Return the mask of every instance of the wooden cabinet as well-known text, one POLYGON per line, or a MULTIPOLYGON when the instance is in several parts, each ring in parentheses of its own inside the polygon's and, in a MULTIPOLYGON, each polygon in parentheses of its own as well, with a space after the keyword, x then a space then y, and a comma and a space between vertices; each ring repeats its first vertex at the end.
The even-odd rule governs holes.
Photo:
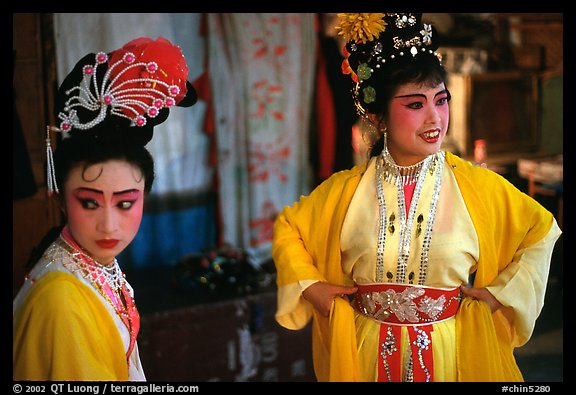
POLYGON ((476 74, 450 74, 447 84, 452 96, 452 100, 450 104, 450 121, 448 136, 456 146, 460 154, 464 156, 471 156, 475 140, 482 139, 486 141, 488 153, 525 152, 531 152, 538 149, 539 137, 539 106, 540 100, 539 73, 516 70, 510 71, 489 72, 476 74))
POLYGON ((139 348, 142 362, 148 381, 179 381, 204 382, 209 381, 232 382, 242 381, 255 382, 272 382, 315 381, 311 357, 311 325, 299 331, 293 331, 280 327, 273 318, 276 307, 276 293, 272 291, 240 298, 162 311, 143 313, 141 317, 141 329, 139 339, 139 348))

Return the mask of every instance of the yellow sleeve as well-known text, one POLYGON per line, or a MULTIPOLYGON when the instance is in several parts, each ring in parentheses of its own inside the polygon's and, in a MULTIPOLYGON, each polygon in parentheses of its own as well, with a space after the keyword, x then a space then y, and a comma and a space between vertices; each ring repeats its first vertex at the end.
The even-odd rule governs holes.
POLYGON ((311 226, 310 222, 312 205, 307 204, 309 197, 302 197, 300 201, 296 203, 291 207, 285 207, 276 220, 274 227, 274 238, 272 248, 272 252, 277 271, 277 282, 278 290, 276 318, 277 322, 285 328, 295 330, 303 328, 311 319, 313 312, 310 304, 301 297, 302 287, 300 281, 326 281, 315 265, 315 260, 306 244, 311 226))
POLYGON ((90 289, 68 273, 54 271, 47 274, 32 286, 20 310, 16 312, 13 318, 13 380, 48 380, 53 381, 84 380, 97 381, 101 380, 112 381, 128 380, 128 371, 123 342, 114 321, 104 305, 90 289))
POLYGON ((505 306, 512 308, 513 312, 514 332, 515 338, 511 339, 515 348, 524 345, 531 337, 534 329, 536 320, 543 308, 551 260, 554 246, 561 232, 555 220, 548 233, 543 239, 536 243, 519 250, 512 261, 487 288, 497 300, 505 306))
POLYGON ((367 168, 365 164, 352 169, 336 173, 322 183, 307 196, 303 196, 291 206, 286 206, 278 216, 274 225, 274 235, 272 247, 272 254, 277 271, 278 305, 276 320, 283 326, 290 329, 299 329, 305 326, 312 316, 313 312, 309 303, 299 296, 304 281, 325 281, 336 284, 351 285, 351 280, 346 278, 340 264, 340 251, 339 242, 341 227, 346 211, 362 173, 367 168))
MULTIPOLYGON (((488 287, 506 307, 486 316, 482 326, 474 321, 482 318, 480 309, 486 309, 483 303, 467 304, 465 298, 460 307, 457 324, 458 355, 462 358, 473 357, 485 370, 468 371, 470 381, 492 381, 488 366, 495 372, 504 372, 507 381, 516 381, 522 379, 513 355, 514 348, 525 343, 530 336, 544 299, 551 251, 559 234, 553 215, 536 201, 521 191, 501 176, 489 170, 475 166, 447 152, 447 159, 453 170, 479 239, 479 259, 474 284, 477 288, 488 287), (487 353, 479 354, 477 344, 488 344, 479 340, 479 335, 495 336, 499 353, 487 353), (500 355, 500 365, 489 362, 489 355, 500 355), (487 322, 492 325, 483 325, 487 322)), ((465 370, 472 366, 465 363, 459 363, 459 373, 464 377, 465 370)))
POLYGON ((277 270, 277 282, 279 287, 302 280, 317 280, 326 281, 315 266, 315 258, 309 244, 310 234, 314 228, 319 229, 311 223, 315 204, 313 198, 306 196, 302 198, 291 207, 285 207, 276 219, 274 226, 274 234, 272 248, 272 253, 277 270))
POLYGON ((354 314, 350 305, 343 300, 337 300, 332 306, 331 318, 321 316, 301 297, 295 297, 309 281, 326 281, 333 284, 352 285, 352 280, 342 271, 340 247, 340 234, 349 203, 366 168, 366 163, 352 169, 336 173, 317 187, 309 196, 303 197, 291 207, 285 207, 275 223, 272 253, 277 270, 278 300, 279 306, 276 316, 277 322, 286 328, 295 329, 302 328, 313 316, 312 327, 312 349, 315 373, 319 381, 353 381, 359 378, 354 318, 354 314))

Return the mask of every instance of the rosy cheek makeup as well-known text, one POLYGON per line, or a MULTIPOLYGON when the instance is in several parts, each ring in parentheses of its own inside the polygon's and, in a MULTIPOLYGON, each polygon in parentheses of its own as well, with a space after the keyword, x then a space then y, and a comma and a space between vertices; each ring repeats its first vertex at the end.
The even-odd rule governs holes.
POLYGON ((67 193, 65 199, 67 216, 69 221, 74 221, 86 217, 90 209, 85 207, 86 201, 94 201, 98 204, 103 203, 97 199, 96 194, 85 191, 75 191, 71 193, 67 193))
POLYGON ((133 191, 124 192, 120 194, 115 194, 112 200, 111 205, 116 208, 121 202, 126 201, 132 202, 132 205, 129 209, 125 210, 118 208, 124 214, 122 217, 127 231, 134 234, 136 233, 140 225, 143 215, 143 204, 142 191, 138 190, 131 190, 133 191))
POLYGON ((407 107, 404 103, 397 102, 392 105, 390 109, 390 119, 401 120, 402 123, 406 123, 415 122, 415 124, 419 123, 419 119, 423 116, 421 111, 416 111, 407 107))
POLYGON ((125 221, 127 230, 129 229, 131 233, 135 234, 137 232, 143 217, 143 210, 141 209, 142 205, 135 204, 131 209, 132 213, 125 218, 126 222, 125 221))

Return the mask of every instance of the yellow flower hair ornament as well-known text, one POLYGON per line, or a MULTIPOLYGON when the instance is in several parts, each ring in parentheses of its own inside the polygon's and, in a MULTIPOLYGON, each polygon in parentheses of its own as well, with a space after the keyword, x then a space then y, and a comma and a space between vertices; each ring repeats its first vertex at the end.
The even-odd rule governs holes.
POLYGON ((335 28, 342 37, 347 41, 354 41, 357 43, 371 41, 378 38, 381 32, 385 31, 387 23, 384 20, 385 13, 339 13, 338 15, 340 22, 335 28))

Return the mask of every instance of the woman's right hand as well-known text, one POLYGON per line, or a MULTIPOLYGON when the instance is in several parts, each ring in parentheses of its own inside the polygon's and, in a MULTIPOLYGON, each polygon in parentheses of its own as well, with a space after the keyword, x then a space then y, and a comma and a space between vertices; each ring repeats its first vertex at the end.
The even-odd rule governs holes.
POLYGON ((337 285, 324 282, 316 282, 303 291, 302 296, 313 305, 314 308, 323 316, 329 316, 332 304, 335 297, 339 297, 345 295, 350 295, 357 292, 357 287, 350 287, 337 285))

